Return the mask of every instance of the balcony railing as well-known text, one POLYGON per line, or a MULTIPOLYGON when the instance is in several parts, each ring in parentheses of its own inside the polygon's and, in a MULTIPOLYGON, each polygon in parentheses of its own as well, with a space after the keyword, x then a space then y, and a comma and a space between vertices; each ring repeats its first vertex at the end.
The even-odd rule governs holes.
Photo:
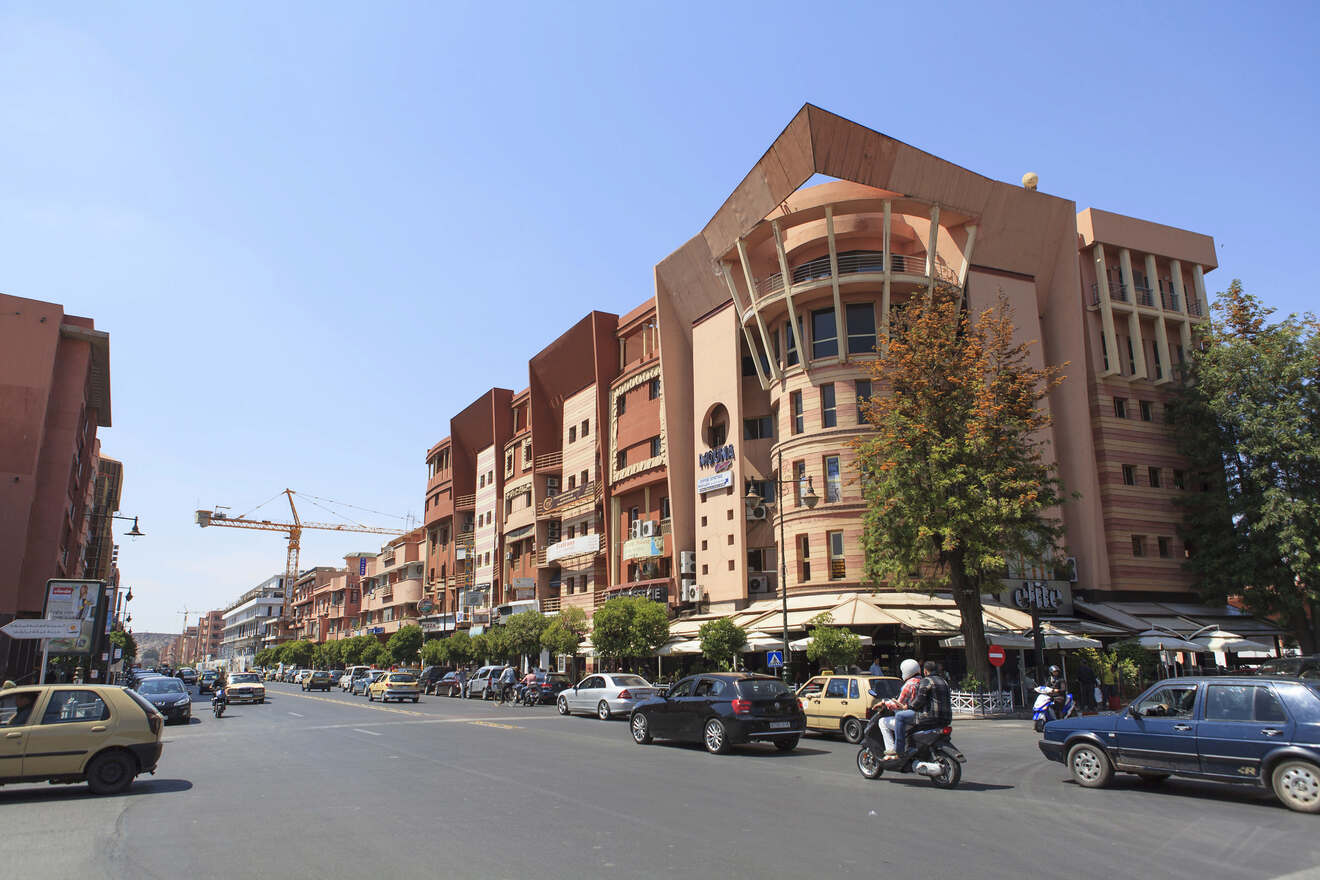
MULTIPOLYGON (((885 270, 884 254, 880 251, 862 251, 837 256, 839 275, 874 274, 883 274, 885 270)), ((807 261, 791 270, 793 285, 830 278, 830 259, 826 256, 807 261)), ((926 275, 926 255, 890 254, 890 266, 893 273, 916 275, 926 275)), ((765 296, 783 290, 782 273, 775 273, 756 282, 757 295, 765 296)), ((943 281, 956 282, 956 274, 937 257, 936 277, 943 281)))
POLYGON ((1168 311, 1180 311, 1179 298, 1176 292, 1161 290, 1161 299, 1163 308, 1168 311))
POLYGON ((454 501, 456 509, 470 509, 475 507, 475 493, 455 497, 454 501))
MULTIPOLYGON (((1129 302, 1130 298, 1127 288, 1123 283, 1110 281, 1108 285, 1109 296, 1111 301, 1129 302)), ((1091 285, 1092 299, 1092 305, 1099 305, 1101 300, 1099 284, 1093 281, 1091 285)))
POLYGON ((562 467, 562 460, 563 456, 562 451, 559 451, 535 456, 533 465, 536 472, 558 472, 562 467))
POLYGON ((1197 297, 1190 297, 1187 301, 1187 311, 1189 315, 1198 316, 1202 316, 1203 312, 1197 297))
POLYGON ((1136 297, 1136 301, 1138 305, 1154 308, 1154 298, 1151 288, 1141 285, 1135 285, 1136 297))

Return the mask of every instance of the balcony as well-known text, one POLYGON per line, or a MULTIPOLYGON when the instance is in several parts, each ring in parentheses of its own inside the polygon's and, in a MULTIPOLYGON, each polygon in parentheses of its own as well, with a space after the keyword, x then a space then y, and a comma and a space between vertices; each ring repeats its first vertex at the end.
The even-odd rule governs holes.
MULTIPOLYGON (((1130 298, 1126 286, 1120 282, 1108 282, 1108 289, 1110 301, 1125 302, 1129 302, 1130 298)), ((1099 284, 1093 281, 1091 285, 1092 300, 1091 305, 1098 306, 1101 301, 1099 284)))
POLYGON ((455 509, 475 509, 475 493, 463 495, 456 496, 454 500, 455 509))
POLYGON ((1187 314, 1198 317, 1203 316, 1203 312, 1199 302, 1195 297, 1187 299, 1187 314))
POLYGON ((1136 299, 1137 304, 1142 306, 1154 308, 1154 299, 1152 291, 1150 287, 1141 285, 1135 285, 1136 299))
POLYGON ((592 481, 560 492, 555 495, 546 497, 536 508, 536 519, 552 518, 556 519, 574 515, 591 506, 603 496, 603 483, 599 481, 592 481))
POLYGON ((558 473, 562 468, 562 460, 563 456, 562 451, 559 451, 535 456, 533 466, 535 472, 540 473, 545 472, 558 473))
MULTIPOLYGON (((884 253, 880 251, 861 251, 837 255, 839 276, 867 274, 874 275, 883 275, 885 271, 884 253)), ((826 256, 805 262, 791 270, 793 285, 831 278, 830 258, 826 256)), ((908 255, 890 253, 889 258, 890 271, 895 274, 926 276, 926 254, 908 255)), ((783 291, 782 273, 775 273, 757 281, 756 288, 758 296, 766 296, 783 291)), ((956 283, 956 274, 937 257, 936 276, 939 280, 956 283)))
POLYGON ((660 603, 668 604, 674 595, 673 584, 673 578, 667 578, 651 579, 629 582, 612 587, 605 591, 609 598, 629 596, 647 598, 660 603))

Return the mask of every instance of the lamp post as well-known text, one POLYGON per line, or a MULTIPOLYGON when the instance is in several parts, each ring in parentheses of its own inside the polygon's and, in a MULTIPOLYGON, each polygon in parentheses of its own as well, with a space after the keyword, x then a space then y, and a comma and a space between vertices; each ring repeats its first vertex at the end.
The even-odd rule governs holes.
MULTIPOLYGON (((777 478, 770 481, 774 486, 775 501, 770 501, 750 490, 744 500, 749 510, 758 504, 776 506, 779 531, 779 540, 777 550, 780 566, 780 587, 782 618, 782 637, 784 662, 781 668, 781 678, 787 681, 790 656, 788 618, 786 554, 784 532, 784 508, 780 500, 781 490, 784 482, 782 472, 782 447, 777 452, 777 478)), ((819 501, 819 497, 814 491, 811 478, 807 476, 807 487, 802 496, 802 501, 809 510, 814 508, 819 501)))

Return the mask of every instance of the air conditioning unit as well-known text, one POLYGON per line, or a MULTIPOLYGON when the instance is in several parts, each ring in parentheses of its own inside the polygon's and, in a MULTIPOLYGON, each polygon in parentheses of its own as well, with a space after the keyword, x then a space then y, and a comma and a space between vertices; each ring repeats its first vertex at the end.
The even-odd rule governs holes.
POLYGON ((680 598, 682 602, 689 603, 701 602, 703 595, 703 589, 692 579, 682 579, 681 586, 680 598))
POLYGON ((629 526, 629 538, 634 539, 641 537, 641 529, 642 521, 638 520, 630 522, 629 526))
POLYGON ((749 577, 748 581, 749 593, 764 593, 769 592, 770 587, 768 578, 764 576, 753 575, 749 577))
POLYGON ((559 477, 550 476, 546 478, 546 494, 549 498, 559 494, 560 481, 559 477))
POLYGON ((750 508, 748 514, 748 520, 766 520, 768 515, 768 511, 766 506, 761 503, 750 508))
POLYGON ((659 533, 659 523, 651 520, 643 520, 638 522, 639 530, 639 537, 653 537, 659 533))
POLYGON ((695 575, 696 571, 696 558, 695 551, 684 550, 680 552, 680 573, 686 575, 695 575))

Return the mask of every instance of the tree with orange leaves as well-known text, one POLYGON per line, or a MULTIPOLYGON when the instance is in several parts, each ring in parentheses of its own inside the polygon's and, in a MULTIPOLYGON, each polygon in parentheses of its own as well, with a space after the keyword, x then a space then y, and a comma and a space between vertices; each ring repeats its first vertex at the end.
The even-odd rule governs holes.
POLYGON ((990 681, 981 599, 982 592, 995 592, 1012 558, 1053 563, 1063 528, 1057 517, 1063 490, 1042 443, 1051 420, 1044 397, 1064 379, 1058 367, 1032 367, 1027 343, 1015 342, 1011 308, 1004 298, 978 316, 968 314, 960 291, 937 291, 930 297, 915 296, 901 309, 871 369, 876 391, 864 409, 876 432, 858 444, 862 492, 867 505, 863 537, 868 578, 894 587, 949 591, 961 614, 968 669, 981 681, 990 681))

